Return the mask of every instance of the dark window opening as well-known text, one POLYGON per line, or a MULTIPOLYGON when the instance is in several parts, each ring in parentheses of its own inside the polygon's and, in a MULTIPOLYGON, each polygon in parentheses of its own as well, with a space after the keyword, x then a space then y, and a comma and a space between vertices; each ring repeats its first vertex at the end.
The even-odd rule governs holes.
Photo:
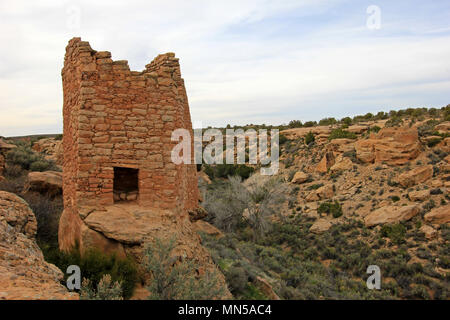
POLYGON ((113 190, 114 202, 130 201, 134 201, 138 199, 138 176, 139 170, 137 169, 128 168, 114 167, 114 173, 113 190))

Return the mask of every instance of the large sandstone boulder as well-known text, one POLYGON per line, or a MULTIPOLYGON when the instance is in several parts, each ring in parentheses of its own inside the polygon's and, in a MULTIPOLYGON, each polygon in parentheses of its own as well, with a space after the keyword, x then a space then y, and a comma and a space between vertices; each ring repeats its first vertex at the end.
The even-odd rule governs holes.
POLYGON ((420 143, 418 137, 418 133, 416 128, 410 128, 402 127, 400 128, 383 128, 376 134, 371 134, 369 139, 357 141, 355 145, 356 153, 358 159, 366 163, 378 163, 385 162, 392 165, 402 165, 415 158, 420 154, 420 143))
POLYGON ((423 166, 415 168, 409 171, 405 172, 400 175, 399 175, 397 179, 399 184, 406 188, 407 188, 426 181, 432 177, 433 173, 433 166, 431 165, 426 165, 428 166, 423 166))
POLYGON ((305 173, 301 171, 297 171, 299 172, 296 172, 291 182, 296 184, 300 184, 305 182, 307 181, 309 177, 308 174, 305 173))
POLYGON ((333 152, 326 152, 323 157, 322 159, 316 167, 316 171, 320 173, 327 173, 329 169, 333 166, 335 162, 335 158, 333 152))
POLYGON ((353 168, 353 163, 348 157, 344 157, 341 155, 339 155, 336 159, 336 161, 334 165, 330 168, 330 171, 333 172, 345 171, 349 170, 353 168))
POLYGON ((333 197, 334 195, 333 185, 331 184, 327 184, 309 193, 305 200, 309 202, 323 200, 329 199, 333 197))
POLYGON ((437 235, 437 230, 432 227, 428 225, 423 225, 419 230, 419 231, 424 233, 426 238, 427 239, 429 240, 435 238, 437 235))
POLYGON ((265 279, 259 276, 256 276, 255 280, 255 284, 266 297, 270 300, 280 300, 279 296, 275 293, 270 283, 265 279))
POLYGON ((420 209, 419 205, 411 205, 407 206, 385 206, 375 210, 368 214, 364 219, 366 226, 370 227, 381 224, 390 223, 397 223, 401 221, 406 221, 412 218, 419 213, 420 209))
POLYGON ((332 224, 329 220, 325 219, 319 219, 310 227, 309 231, 313 233, 319 234, 329 230, 331 228, 332 224))
POLYGON ((411 201, 423 201, 429 198, 430 196, 430 191, 428 190, 422 190, 418 191, 413 191, 408 194, 409 197, 411 201))
POLYGON ((450 221, 450 204, 448 204, 443 206, 436 208, 433 209, 424 216, 425 221, 426 221, 432 224, 442 224, 449 223, 450 221))
POLYGON ((51 195, 56 195, 62 193, 62 173, 54 171, 48 171, 44 172, 30 172, 28 175, 28 181, 25 187, 26 191, 36 191, 41 193, 45 193, 51 195))
POLYGON ((4 299, 11 300, 25 300, 72 299, 77 299, 78 295, 74 293, 69 293, 65 287, 60 284, 63 278, 63 273, 55 266, 46 262, 40 249, 36 244, 35 237, 37 226, 35 216, 25 201, 16 195, 6 192, 0 190, 0 300, 4 299))

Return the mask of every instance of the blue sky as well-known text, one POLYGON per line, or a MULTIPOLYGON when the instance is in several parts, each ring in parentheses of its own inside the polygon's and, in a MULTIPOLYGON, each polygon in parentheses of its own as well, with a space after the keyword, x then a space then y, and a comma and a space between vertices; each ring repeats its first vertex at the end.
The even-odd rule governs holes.
POLYGON ((114 59, 128 60, 132 70, 142 70, 158 53, 171 51, 179 57, 188 93, 192 117, 196 126, 257 123, 275 124, 286 123, 293 119, 316 120, 329 116, 340 117, 410 107, 443 107, 450 102, 450 1, 408 1, 292 0, 272 1, 257 0, 235 1, 201 0, 183 1, 64 1, 58 0, 12 1, 0 0, 0 136, 62 132, 62 88, 60 74, 67 40, 79 35, 95 49, 111 51, 114 59), (372 30, 367 27, 368 14, 366 10, 373 4, 380 9, 380 29, 372 30))

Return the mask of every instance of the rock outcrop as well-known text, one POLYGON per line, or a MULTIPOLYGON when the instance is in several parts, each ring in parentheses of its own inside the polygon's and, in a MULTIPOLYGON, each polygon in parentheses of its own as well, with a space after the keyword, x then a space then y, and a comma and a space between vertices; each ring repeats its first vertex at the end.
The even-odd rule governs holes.
POLYGON ((62 141, 54 138, 44 138, 46 139, 41 139, 37 141, 33 144, 32 149, 37 152, 44 154, 44 157, 48 160, 54 161, 56 164, 61 165, 63 164, 63 152, 62 141))
POLYGON ((430 223, 431 224, 441 224, 450 223, 450 204, 449 204, 436 208, 433 209, 424 216, 424 220, 430 223))
POLYGON ((28 175, 28 181, 25 187, 25 191, 35 191, 46 194, 52 196, 62 193, 62 173, 54 171, 48 171, 44 172, 30 172, 28 175))
POLYGON ((356 153, 358 159, 365 163, 378 163, 385 162, 391 165, 402 165, 416 158, 420 152, 420 144, 418 138, 418 133, 416 128, 410 128, 402 127, 400 128, 383 128, 376 134, 371 134, 369 139, 357 141, 355 145, 356 153))
POLYGON ((326 152, 323 157, 319 163, 316 167, 316 171, 320 173, 327 173, 330 168, 335 164, 335 157, 333 153, 334 152, 326 152))
POLYGON ((432 177, 433 173, 433 166, 431 165, 426 165, 428 166, 423 166, 415 168, 409 171, 405 172, 400 175, 399 175, 397 179, 399 184, 406 188, 407 188, 426 181, 432 177))
POLYGON ((319 219, 310 227, 309 231, 313 233, 319 234, 324 232, 330 229, 332 225, 332 224, 329 220, 325 219, 319 219))
POLYGON ((353 165, 353 163, 348 157, 344 157, 341 155, 339 155, 336 159, 335 163, 332 167, 331 165, 330 171, 333 172, 346 171, 352 169, 353 165))
POLYGON ((295 184, 299 184, 303 183, 307 181, 309 177, 309 175, 301 171, 299 171, 295 173, 294 177, 293 177, 291 182, 295 184))
POLYGON ((430 191, 428 190, 423 190, 419 191, 413 191, 408 194, 410 200, 415 201, 423 201, 429 198, 430 196, 430 191))
POLYGON ((417 205, 409 205, 407 206, 385 206, 375 210, 368 214, 364 219, 366 226, 370 227, 381 224, 390 223, 397 223, 401 221, 406 221, 412 218, 417 215, 420 211, 420 207, 417 205))
POLYGON ((59 283, 63 280, 63 273, 55 266, 46 262, 40 249, 36 244, 35 237, 37 226, 35 216, 25 201, 16 195, 6 192, 0 190, 0 299, 14 300, 28 300, 69 299, 77 299, 78 295, 74 293, 69 293, 65 287, 59 283))

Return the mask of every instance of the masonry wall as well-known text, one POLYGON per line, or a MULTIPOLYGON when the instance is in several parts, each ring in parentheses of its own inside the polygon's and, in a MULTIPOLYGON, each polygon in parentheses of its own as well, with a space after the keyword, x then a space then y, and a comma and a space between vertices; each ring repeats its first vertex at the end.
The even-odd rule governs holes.
POLYGON ((62 73, 64 97, 63 117, 64 121, 64 133, 63 140, 64 152, 63 175, 64 203, 65 210, 84 206, 113 204, 113 189, 114 167, 139 168, 139 205, 163 209, 188 210, 196 208, 198 204, 198 195, 196 169, 195 165, 174 165, 171 160, 171 151, 176 142, 171 141, 172 130, 180 128, 192 129, 188 102, 178 60, 173 53, 159 55, 141 72, 130 71, 127 61, 113 61, 109 52, 97 52, 90 47, 89 43, 75 37, 68 43, 62 73))

